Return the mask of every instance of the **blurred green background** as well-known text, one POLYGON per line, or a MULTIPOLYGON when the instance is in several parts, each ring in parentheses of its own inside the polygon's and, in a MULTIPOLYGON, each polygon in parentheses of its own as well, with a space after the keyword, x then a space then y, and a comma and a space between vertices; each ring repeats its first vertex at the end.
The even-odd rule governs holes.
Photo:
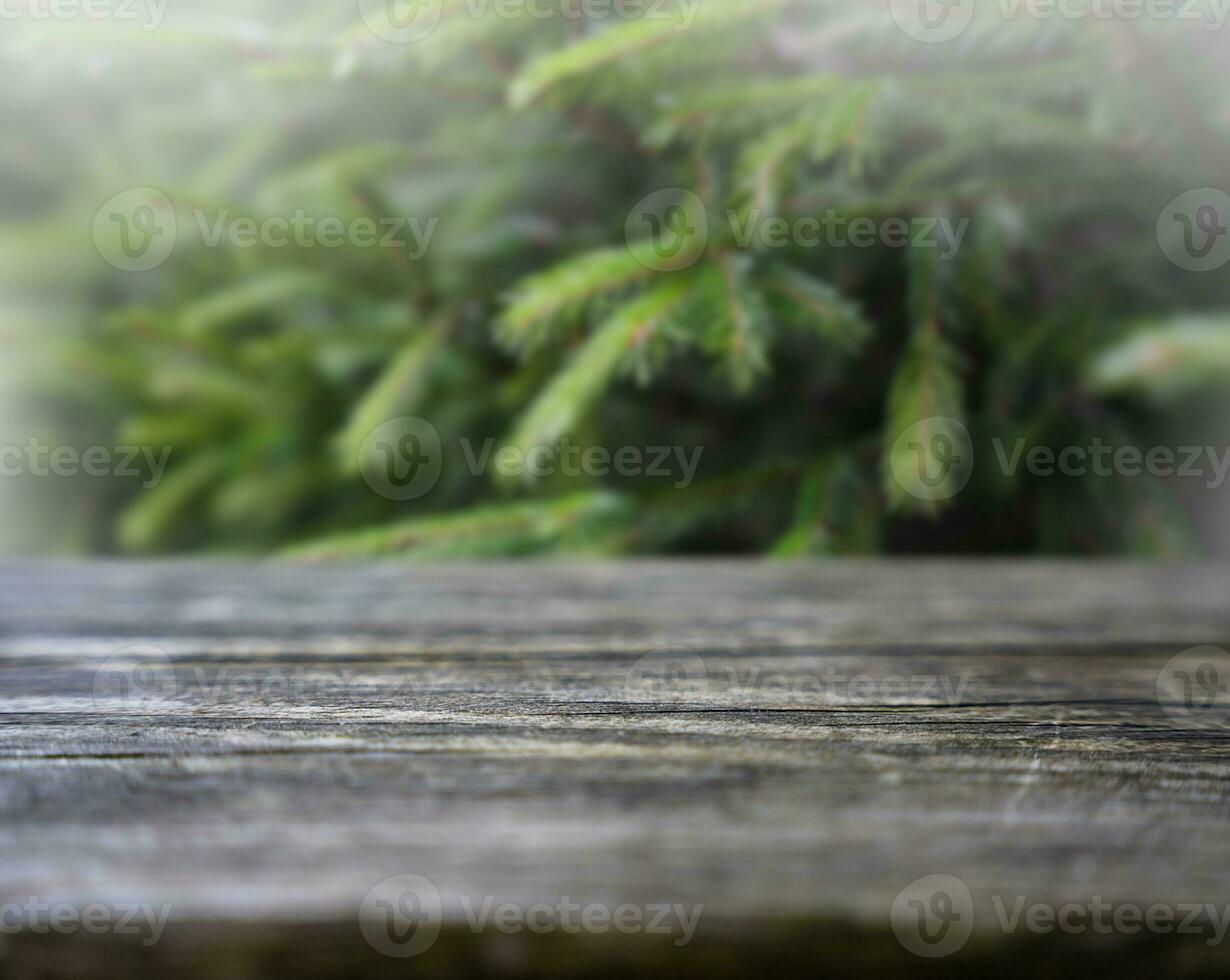
POLYGON ((1205 447, 1220 454, 1229 443, 1230 262, 1230 35, 1213 0, 1195 5, 1202 18, 1086 16, 1007 16, 1003 2, 981 4, 953 38, 920 37, 944 10, 898 2, 471 0, 189 4, 168 0, 99 16, 7 16, 0 39, 0 268, 3 348, 0 446, 17 447, 0 482, 5 552, 390 554, 429 558, 533 554, 760 553, 786 556, 924 552, 1198 554, 1230 551, 1225 495, 1207 454, 1200 475, 1052 474, 1003 462, 997 447, 1205 447), (27 450, 143 448, 140 475, 37 475, 27 450), (565 473, 561 446, 639 453, 643 465, 565 473), (884 241, 894 219, 913 230, 965 228, 958 249, 884 241), (845 228, 843 240, 804 241, 809 219, 845 228), (554 472, 531 475, 515 461, 541 446, 554 472), (668 476, 646 472, 655 446, 670 449, 668 476), (863 246, 848 232, 859 217, 878 233, 863 246), (157 480, 144 460, 167 459, 157 480))

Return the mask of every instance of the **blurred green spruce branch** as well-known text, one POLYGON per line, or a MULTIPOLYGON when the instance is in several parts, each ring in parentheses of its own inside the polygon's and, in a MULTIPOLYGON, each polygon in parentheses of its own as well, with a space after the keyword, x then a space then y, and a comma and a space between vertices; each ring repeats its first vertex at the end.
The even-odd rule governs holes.
POLYGON ((995 436, 1061 446, 1112 436, 1140 443, 1191 417, 1230 374, 1227 277, 1185 274, 1158 250, 1154 226, 1165 203, 1183 190, 1215 184, 1230 150, 1230 102, 1217 46, 1174 25, 1062 25, 979 17, 959 42, 926 46, 904 35, 881 4, 785 0, 703 0, 685 31, 678 19, 584 20, 563 0, 555 17, 474 16, 466 0, 444 0, 439 27, 416 44, 384 43, 351 10, 311 3, 270 6, 262 23, 223 3, 206 24, 167 29, 140 45, 123 33, 85 56, 8 41, 9 68, 77 78, 86 93, 79 130, 51 126, 10 91, 0 97, 28 134, 0 165, 24 202, 10 205, 11 273, 40 300, 23 306, 48 355, 28 372, 29 395, 67 431, 91 430, 95 440, 174 447, 168 476, 149 492, 120 485, 63 529, 64 546, 130 550, 283 550, 304 557, 386 554, 428 558, 521 554, 752 551, 788 556, 925 549, 1171 553, 1195 546, 1173 489, 1159 481, 1010 479, 982 458, 963 492, 939 501, 917 496, 892 461, 899 434, 927 419, 960 419, 980 448, 995 436), (619 477, 476 478, 455 462, 461 438, 527 450, 566 438, 583 445, 704 447, 699 474, 689 486, 619 477), (346 219, 407 215, 439 219, 429 248, 207 248, 193 236, 192 206, 260 219, 294 209, 346 219), (114 273, 81 247, 79 214, 133 183, 159 186, 179 205, 180 237, 174 257, 155 275, 114 273), (943 219, 969 228, 958 251, 740 243, 736 231, 829 212, 844 217, 943 219), (430 495, 402 504, 370 491, 359 472, 364 443, 379 424, 402 415, 430 419, 447 450, 441 479, 430 495), (633 220, 639 201, 675 188, 668 231, 633 220))

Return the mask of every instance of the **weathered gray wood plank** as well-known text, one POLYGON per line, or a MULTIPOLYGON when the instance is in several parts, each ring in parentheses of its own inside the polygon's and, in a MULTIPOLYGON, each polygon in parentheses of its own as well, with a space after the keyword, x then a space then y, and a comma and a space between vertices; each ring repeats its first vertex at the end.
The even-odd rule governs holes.
MULTIPOLYGON (((695 944, 663 952, 671 974, 782 954, 780 930, 837 965, 926 966, 899 947, 888 925, 894 896, 920 875, 955 874, 975 896, 976 940, 946 965, 1021 942, 997 926, 985 897, 1026 895, 1030 901, 1230 902, 1230 737, 1218 711, 1195 712, 1157 688, 1159 671, 1193 644, 1230 645, 1230 567, 1028 562, 774 564, 697 562, 600 565, 344 566, 173 563, 0 565, 0 903, 31 894, 75 903, 141 901, 171 905, 168 938, 144 956, 175 956, 221 934, 256 959, 279 944, 364 961, 405 968, 363 946, 356 922, 362 896, 390 874, 423 874, 438 885, 453 938, 412 963, 468 963, 470 970, 543 969, 533 950, 560 937, 471 937, 456 906, 460 895, 526 904, 568 897, 605 904, 666 902, 705 906, 695 944), (859 949, 832 944, 837 925, 864 936, 859 949), (312 923, 308 941, 292 925, 312 923)), ((9 942, 16 970, 58 955, 50 941, 25 935, 9 942)), ((1225 964, 1223 946, 1196 941, 1173 955, 1190 970, 1225 964)), ((644 966, 636 939, 587 937, 596 950, 644 966)), ((81 942, 71 947, 93 975, 109 975, 81 942)))

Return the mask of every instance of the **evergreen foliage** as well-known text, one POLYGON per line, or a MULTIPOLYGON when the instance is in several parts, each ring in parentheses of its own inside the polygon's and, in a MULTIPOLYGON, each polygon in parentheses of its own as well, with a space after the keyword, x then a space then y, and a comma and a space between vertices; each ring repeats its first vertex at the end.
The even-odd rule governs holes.
POLYGON ((173 446, 168 475, 150 491, 121 481, 59 528, 64 548, 246 551, 423 557, 735 550, 791 556, 918 549, 1170 552, 1195 547, 1172 487, 1154 480, 1047 480, 997 470, 989 439, 1085 446, 1093 437, 1141 445, 1176 430, 1230 374, 1230 269, 1203 275, 1176 268, 1157 243, 1158 217, 1177 194, 1230 181, 1230 109, 1225 34, 1185 23, 1007 20, 988 3, 962 38, 933 46, 907 37, 881 2, 703 0, 684 30, 689 5, 645 3, 634 18, 582 18, 572 0, 555 0, 549 16, 501 16, 505 4, 444 0, 439 26, 424 40, 401 45, 376 38, 351 5, 303 1, 260 8, 228 2, 145 35, 117 24, 76 44, 17 28, 1 42, 6 75, 59 94, 64 115, 50 119, 9 84, 0 96, 20 135, 0 161, 9 242, 4 246, 10 329, 36 357, 22 371, 23 397, 58 420, 43 430, 77 442, 173 446), (704 447, 695 482, 594 475, 511 479, 467 473, 458 442, 480 446, 704 447), (409 216, 431 235, 424 249, 407 228, 404 247, 211 247, 192 210, 263 220, 300 210, 349 222, 409 216), (179 235, 174 255, 154 273, 124 273, 102 263, 88 242, 89 218, 114 192, 148 184, 176 202, 179 235), (372 429, 399 415, 429 419, 447 448, 439 485, 413 502, 387 500, 364 485, 360 456, 372 429), (924 419, 961 419, 979 450, 970 486, 946 499, 921 499, 893 473, 897 436, 924 419), (775 218, 794 226, 830 212, 843 219, 969 222, 958 250, 767 241, 775 218), (673 188, 660 214, 637 214, 642 200, 673 188))

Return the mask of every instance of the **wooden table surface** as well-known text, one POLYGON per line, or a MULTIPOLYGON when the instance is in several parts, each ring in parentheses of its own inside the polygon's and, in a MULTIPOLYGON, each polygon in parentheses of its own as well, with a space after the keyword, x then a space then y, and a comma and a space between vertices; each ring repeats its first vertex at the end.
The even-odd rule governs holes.
POLYGON ((0 907, 34 896, 51 903, 168 906, 170 921, 157 945, 113 935, 0 934, 0 976, 661 975, 981 974, 1023 975, 1114 966, 1117 975, 1227 975, 1230 938, 1141 929, 1049 933, 1001 922, 1003 906, 1108 903, 1222 909, 1230 899, 1230 743, 1222 647, 1230 646, 1230 567, 1032 562, 863 562, 808 564, 746 562, 430 565, 25 562, 0 565, 0 907), (463 905, 556 906, 563 897, 597 907, 701 909, 694 936, 472 928, 463 905), (419 875, 439 891, 441 937, 420 956, 389 958, 365 938, 373 887, 399 875, 419 875), (948 956, 918 957, 899 936, 913 881, 952 875, 970 895, 970 938, 948 956))

